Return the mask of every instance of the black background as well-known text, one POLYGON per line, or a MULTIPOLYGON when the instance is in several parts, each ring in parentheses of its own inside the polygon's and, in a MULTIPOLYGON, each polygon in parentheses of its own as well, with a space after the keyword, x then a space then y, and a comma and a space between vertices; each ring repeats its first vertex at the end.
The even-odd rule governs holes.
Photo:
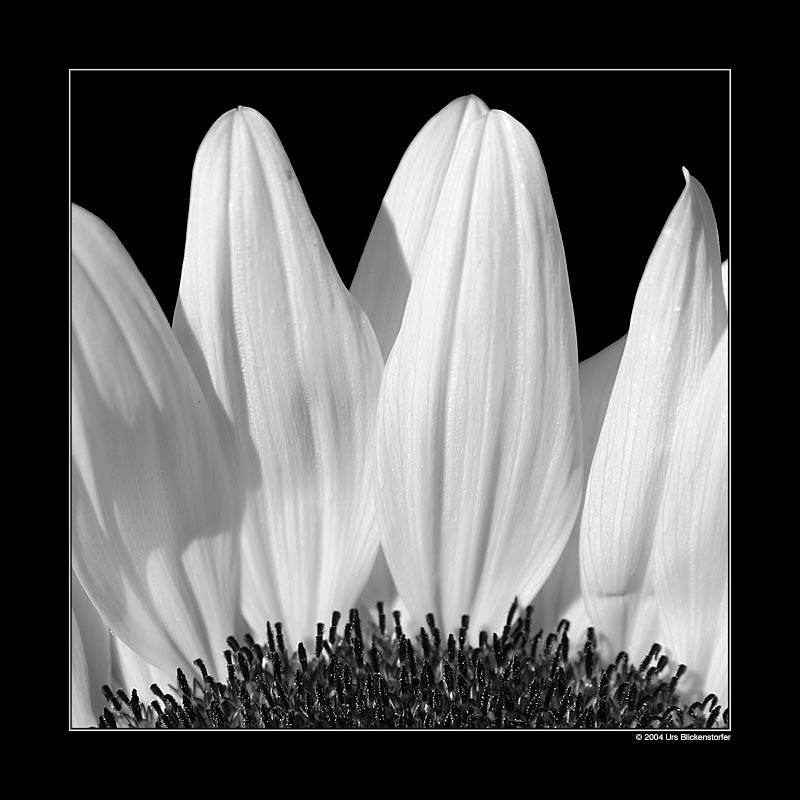
POLYGON ((580 359, 586 358, 626 332, 636 288, 655 241, 683 187, 682 165, 705 186, 716 212, 723 260, 729 253, 729 77, 728 71, 349 71, 229 71, 75 71, 71 73, 70 124, 71 199, 103 219, 121 239, 171 320, 179 286, 193 159, 204 136, 219 115, 239 105, 254 107, 272 123, 288 154, 312 212, 345 285, 349 285, 389 182, 407 146, 426 121, 454 98, 471 93, 522 122, 534 136, 545 163, 565 246, 576 320, 580 359))

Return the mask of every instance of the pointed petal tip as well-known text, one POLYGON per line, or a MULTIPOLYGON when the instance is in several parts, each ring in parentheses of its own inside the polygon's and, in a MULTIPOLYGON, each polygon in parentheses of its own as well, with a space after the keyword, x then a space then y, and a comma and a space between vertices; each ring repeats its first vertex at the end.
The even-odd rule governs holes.
POLYGON ((477 111, 481 113, 487 113, 490 109, 489 107, 481 98, 474 94, 470 94, 462 98, 465 102, 467 106, 472 106, 477 111))
POLYGON ((691 181, 691 176, 688 170, 685 166, 682 166, 681 169, 687 186, 690 186, 689 185, 691 181))

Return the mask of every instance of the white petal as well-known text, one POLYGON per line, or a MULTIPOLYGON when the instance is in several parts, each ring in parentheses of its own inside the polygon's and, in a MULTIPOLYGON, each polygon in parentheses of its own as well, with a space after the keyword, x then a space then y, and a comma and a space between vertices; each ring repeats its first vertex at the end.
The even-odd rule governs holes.
POLYGON ((635 299, 627 341, 590 470, 581 527, 581 565, 584 600, 594 626, 605 636, 608 650, 630 649, 634 658, 644 655, 657 634, 657 614, 652 584, 653 531, 677 421, 692 398, 701 375, 722 332, 725 322, 717 232, 711 205, 702 187, 685 172, 686 185, 662 232, 647 265, 635 299))
MULTIPOLYGON (((163 693, 169 692, 178 697, 180 696, 177 684, 177 675, 175 670, 168 674, 148 663, 116 636, 112 636, 110 645, 111 649, 111 665, 114 687, 122 688, 129 697, 132 690, 136 689, 140 700, 143 704, 152 702, 156 697, 149 688, 156 682, 163 693)), ((213 675, 219 681, 224 681, 226 673, 213 675)), ((187 678, 191 686, 193 678, 192 674, 187 674, 187 678)), ((206 665, 210 671, 212 666, 206 665)))
POLYGON ((72 608, 71 675, 72 694, 71 717, 73 727, 96 727, 106 701, 100 688, 105 684, 109 684, 111 677, 110 646, 110 635, 107 627, 86 595, 73 571, 72 576, 72 608))
POLYGON ((682 418, 666 477, 660 513, 655 534, 655 589, 666 647, 677 662, 686 664, 689 670, 681 683, 683 692, 689 691, 694 680, 697 694, 717 693, 722 703, 727 705, 728 578, 728 337, 726 331, 705 371, 693 401, 682 418))
POLYGON ((722 285, 726 307, 728 307, 728 291, 729 269, 729 263, 727 259, 722 263, 721 273, 722 281, 722 285))
POLYGON ((462 613, 471 614, 470 630, 502 626, 514 596, 528 603, 548 576, 563 549, 579 509, 581 486, 581 438, 575 329, 562 244, 544 168, 532 137, 521 125, 503 112, 491 112, 472 124, 459 142, 410 291, 403 324, 387 364, 380 395, 377 430, 379 517, 383 547, 397 587, 415 620, 433 611, 442 630, 458 628, 462 613))
POLYGON ((429 121, 411 143, 401 161, 384 198, 352 283, 351 292, 368 315, 380 343, 384 358, 388 356, 400 327, 411 281, 459 138, 468 125, 489 109, 478 97, 468 96, 453 101, 429 121))
MULTIPOLYGON (((580 646, 587 629, 591 624, 581 593, 579 552, 580 532, 580 514, 574 525, 568 543, 554 569, 534 600, 535 610, 533 620, 534 629, 542 628, 545 632, 554 631, 562 619, 567 619, 571 622, 570 641, 574 647, 580 646)), ((623 337, 616 342, 579 364, 579 378, 583 437, 584 473, 584 483, 588 478, 589 470, 627 337, 623 337)))
POLYGON ((235 428, 242 470, 250 493, 242 530, 244 614, 254 630, 262 630, 266 620, 283 621, 289 642, 314 636, 316 622, 329 619, 332 608, 346 610, 356 599, 367 578, 378 546, 373 518, 371 493, 363 490, 369 474, 370 439, 382 364, 380 349, 368 319, 340 281, 280 141, 267 121, 252 109, 241 108, 223 115, 210 130, 199 150, 194 167, 185 257, 174 330, 207 394, 217 396, 235 428))
POLYGON ((73 566, 85 590, 113 632, 150 662, 169 672, 199 657, 221 666, 225 637, 231 633, 239 590, 236 507, 229 476, 202 393, 155 300, 119 241, 99 219, 75 206, 72 221, 72 412, 73 566))

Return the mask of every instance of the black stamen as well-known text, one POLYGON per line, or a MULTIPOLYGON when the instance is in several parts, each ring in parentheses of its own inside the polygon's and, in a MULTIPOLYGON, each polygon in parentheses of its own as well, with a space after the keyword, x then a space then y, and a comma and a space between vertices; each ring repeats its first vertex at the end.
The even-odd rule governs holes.
POLYGON ((707 694, 703 701, 684 706, 676 692, 678 679, 687 670, 683 664, 664 680, 657 675, 667 664, 656 643, 637 669, 622 651, 610 665, 602 664, 596 649, 595 631, 589 628, 582 650, 570 661, 569 622, 561 619, 557 632, 529 637, 533 606, 527 606, 523 617, 517 600, 509 612, 502 634, 477 631, 478 646, 468 643, 469 616, 463 615, 458 633, 448 634, 446 649, 432 614, 425 615, 429 628, 419 627, 420 654, 415 652, 415 642, 403 633, 398 612, 394 612, 396 636, 387 639, 370 620, 371 630, 362 631, 358 609, 350 609, 342 637, 336 629, 341 615, 332 615, 332 642, 325 639, 329 631, 323 623, 317 625, 317 659, 326 651, 330 657, 312 664, 302 642, 293 653, 285 651, 280 623, 266 625, 274 649, 263 649, 246 633, 241 646, 234 636, 226 638, 227 683, 217 683, 199 659, 194 663, 204 678, 191 686, 186 674, 177 669, 177 699, 153 683, 151 690, 157 699, 143 708, 134 689, 130 699, 122 688, 114 695, 108 686, 101 687, 108 707, 96 724, 103 728, 118 726, 174 728, 283 728, 306 727, 345 728, 467 728, 568 727, 573 728, 716 727, 729 719, 713 693, 707 694), (368 659, 364 651, 364 633, 373 637, 368 659), (545 645, 537 656, 540 641, 545 645))
POLYGON ((130 702, 130 707, 133 713, 136 721, 142 722, 142 713, 141 706, 138 695, 137 690, 133 689, 131 693, 130 702))
POLYGON ((304 672, 308 669, 308 664, 306 651, 303 643, 299 641, 297 650, 298 656, 302 671, 304 672))
POLYGON ((360 642, 363 648, 363 639, 361 622, 359 613, 357 609, 352 609, 352 620, 355 632, 356 639, 360 642))
POLYGON ((661 647, 658 643, 654 643, 650 649, 648 655, 644 658, 639 667, 639 672, 644 672, 652 661, 656 658, 661 648, 661 647))
POLYGON ((199 669, 204 680, 208 679, 208 673, 202 659, 198 658, 193 662, 199 669))
POLYGON ((121 711, 121 705, 119 701, 112 691, 108 685, 102 685, 101 690, 107 701, 107 702, 111 704, 115 711, 121 711))
POLYGON ((422 628, 421 626, 420 631, 419 639, 423 650, 423 654, 425 658, 430 658, 430 640, 423 626, 422 628))
POLYGON ((506 626, 511 626, 515 615, 519 605, 518 597, 515 597, 510 607, 507 617, 506 622, 506 626))
POLYGON ((377 673, 379 669, 380 657, 376 644, 373 638, 373 646, 370 651, 370 658, 373 671, 377 673))
POLYGON ((317 658, 320 658, 323 648, 324 623, 318 623, 317 626, 316 645, 315 654, 317 658))
POLYGON ((281 658, 279 653, 274 651, 269 654, 271 659, 273 668, 273 672, 275 679, 278 684, 282 679, 283 671, 281 658))
POLYGON ((502 665, 504 660, 501 646, 501 642, 496 633, 493 636, 493 648, 496 664, 499 669, 502 665))
POLYGON ((178 686, 181 691, 184 695, 191 696, 192 693, 185 675, 181 668, 177 668, 176 673, 178 686))
POLYGON ((282 654, 286 653, 285 652, 285 646, 284 639, 282 631, 282 622, 275 622, 275 633, 278 651, 282 654))
POLYGON ((426 616, 426 622, 432 634, 435 627, 436 627, 435 622, 435 618, 433 613, 427 613, 426 616))
POLYGON ((401 614, 399 610, 393 611, 393 615, 395 622, 395 634, 397 639, 400 640, 403 635, 403 632, 401 624, 401 614))
POLYGON ((455 640, 452 633, 448 635, 447 651, 448 653, 448 658, 451 662, 455 660, 456 654, 455 640))
POLYGON ((452 667, 448 661, 444 661, 442 664, 442 669, 443 675, 448 691, 452 692, 454 688, 454 677, 452 667))
POLYGON ((379 624, 379 628, 381 636, 385 636, 386 630, 386 616, 384 612, 384 606, 383 602, 378 601, 376 605, 377 605, 379 624))

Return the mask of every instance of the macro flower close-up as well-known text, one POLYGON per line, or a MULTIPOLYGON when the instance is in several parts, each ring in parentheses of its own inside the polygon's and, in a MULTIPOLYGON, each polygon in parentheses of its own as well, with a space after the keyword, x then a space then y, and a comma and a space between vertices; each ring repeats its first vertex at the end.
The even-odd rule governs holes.
MULTIPOLYGON (((672 164, 674 193, 647 214, 646 251, 636 250, 624 201, 592 206, 598 232, 575 260, 560 202, 558 172, 513 108, 496 109, 491 95, 445 95, 410 135, 365 229, 343 184, 320 180, 339 207, 339 233, 363 243, 349 273, 341 271, 290 140, 270 114, 269 93, 259 109, 233 104, 211 123, 193 159, 187 218, 166 220, 141 203, 127 219, 148 230, 186 225, 179 282, 167 300, 155 294, 167 250, 146 270, 117 224, 77 179, 84 152, 74 147, 71 219, 71 728, 222 728, 586 728, 727 727, 729 723, 729 536, 728 447, 729 261, 723 259, 714 197, 704 189, 703 164, 672 164), (607 296, 623 294, 625 319, 599 347, 580 333, 612 308, 598 295, 575 294, 582 273, 598 273, 607 296), (626 259, 639 272, 627 296, 619 288, 626 259)), ((363 163, 347 163, 353 185, 370 170, 369 150, 355 148, 363 163)))

